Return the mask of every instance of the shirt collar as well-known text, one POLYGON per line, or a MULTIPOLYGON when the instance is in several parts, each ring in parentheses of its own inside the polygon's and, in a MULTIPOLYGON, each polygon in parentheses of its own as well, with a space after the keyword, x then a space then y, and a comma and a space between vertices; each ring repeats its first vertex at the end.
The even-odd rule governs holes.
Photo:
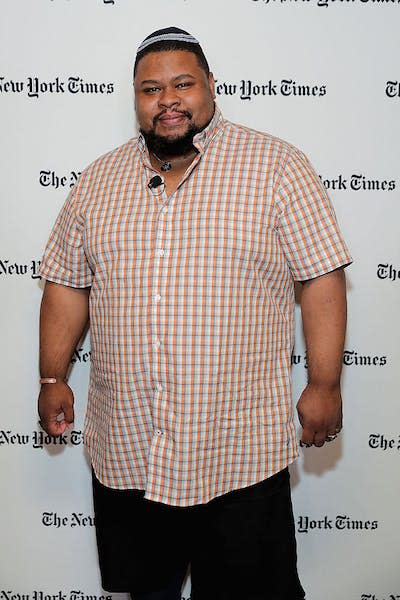
POLYGON ((209 143, 223 126, 224 120, 221 112, 218 106, 215 103, 215 109, 214 114, 210 122, 204 130, 195 135, 193 141, 193 145, 198 149, 201 154, 205 151, 209 143))
MULTIPOLYGON (((198 150, 200 154, 203 154, 210 142, 218 132, 218 131, 222 129, 224 123, 224 119, 218 106, 215 103, 215 109, 214 114, 210 122, 205 129, 194 136, 193 144, 198 150)), ((139 132, 138 141, 138 146, 142 153, 148 156, 148 153, 145 141, 143 135, 139 132)))

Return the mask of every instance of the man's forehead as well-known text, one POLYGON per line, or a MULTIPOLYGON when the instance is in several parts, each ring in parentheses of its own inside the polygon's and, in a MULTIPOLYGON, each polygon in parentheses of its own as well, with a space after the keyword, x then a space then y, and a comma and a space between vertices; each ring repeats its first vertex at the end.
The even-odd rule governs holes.
POLYGON ((195 76, 201 69, 196 56, 193 52, 182 50, 174 50, 170 51, 164 51, 150 52, 143 57, 138 64, 135 77, 135 81, 139 82, 143 79, 156 78, 168 76, 178 76, 184 74, 195 76))

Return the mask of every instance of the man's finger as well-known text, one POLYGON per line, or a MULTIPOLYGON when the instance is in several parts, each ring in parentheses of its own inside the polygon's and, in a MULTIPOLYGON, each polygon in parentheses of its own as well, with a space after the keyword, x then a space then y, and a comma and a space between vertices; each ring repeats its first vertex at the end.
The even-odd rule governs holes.
POLYGON ((314 441, 314 431, 308 427, 304 427, 303 430, 301 438, 301 444, 308 446, 309 446, 313 445, 314 441))
POLYGON ((316 432, 314 438, 314 445, 318 447, 322 447, 326 441, 328 436, 328 430, 324 429, 324 430, 316 432))
POLYGON ((72 424, 74 421, 74 410, 72 402, 71 404, 68 403, 67 405, 63 405, 64 419, 67 424, 72 424))
POLYGON ((57 436, 59 435, 64 431, 65 427, 63 428, 61 424, 62 422, 55 419, 50 419, 52 420, 42 418, 39 422, 40 425, 43 430, 48 434, 53 436, 57 436))

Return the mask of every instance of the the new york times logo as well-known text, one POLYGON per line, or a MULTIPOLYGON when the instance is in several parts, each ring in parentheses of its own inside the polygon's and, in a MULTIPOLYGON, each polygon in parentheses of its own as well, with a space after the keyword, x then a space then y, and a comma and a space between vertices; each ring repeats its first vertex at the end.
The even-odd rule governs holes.
MULTIPOLYGON (((343 365, 350 367, 363 367, 367 366, 374 367, 382 367, 388 365, 388 357, 385 355, 378 355, 366 354, 353 350, 344 350, 343 357, 343 365)), ((307 369, 308 367, 307 354, 302 355, 293 353, 291 356, 291 365, 295 367, 301 365, 307 369)))
POLYGON ((56 189, 68 187, 71 188, 75 185, 81 172, 77 171, 72 171, 67 175, 59 175, 53 170, 41 170, 39 176, 39 184, 44 187, 48 187, 56 189))
POLYGON ((388 280, 393 282, 400 279, 400 270, 396 268, 391 264, 387 263, 379 263, 377 269, 377 277, 382 280, 388 280))
POLYGON ((243 101, 251 100, 257 97, 271 97, 282 96, 287 97, 291 96, 304 97, 318 97, 325 96, 327 92, 326 85, 297 83, 294 79, 283 79, 278 83, 271 80, 260 82, 255 82, 251 80, 242 80, 238 83, 230 82, 220 82, 216 79, 216 94, 226 96, 238 96, 243 101))
POLYGON ((371 449, 377 449, 383 451, 400 451, 400 435, 397 436, 397 438, 387 436, 383 434, 370 434, 368 444, 371 449))
POLYGON ((26 433, 15 431, 11 429, 0 429, 0 446, 29 446, 35 449, 43 449, 47 446, 78 446, 83 444, 83 433, 79 430, 72 430, 58 436, 52 436, 41 431, 34 431, 31 433, 26 433))
POLYGON ((387 81, 386 84, 386 88, 385 92, 388 97, 391 98, 400 97, 400 82, 398 81, 387 81))
POLYGON ((368 355, 360 354, 353 350, 345 350, 343 356, 343 364, 346 366, 377 366, 381 367, 387 365, 388 360, 387 356, 368 355))
POLYGON ((27 593, 22 593, 11 590, 0 590, 0 600, 112 600, 112 595, 102 595, 88 594, 80 590, 72 590, 68 592, 62 592, 61 590, 52 594, 37 590, 27 593))
POLYGON ((297 520, 297 529, 298 533, 306 533, 318 531, 368 531, 372 531, 378 528, 378 521, 362 520, 356 520, 351 518, 346 515, 338 515, 333 518, 329 518, 326 516, 320 519, 314 519, 308 516, 299 516, 297 520))
POLYGON ((392 179, 389 180, 385 179, 371 179, 362 174, 353 174, 346 178, 341 173, 338 177, 330 179, 319 176, 325 188, 329 190, 342 191, 340 190, 363 191, 393 191, 396 187, 396 180, 392 179))
POLYGON ((60 515, 56 512, 43 512, 42 517, 42 524, 47 527, 61 528, 66 527, 93 527, 95 524, 95 518, 91 515, 85 515, 82 513, 73 512, 69 515, 60 515))
POLYGON ((45 81, 36 76, 34 77, 29 77, 24 81, 18 81, 0 76, 0 93, 24 93, 31 98, 39 98, 39 96, 46 94, 63 94, 67 93, 75 95, 80 94, 85 95, 104 94, 108 95, 114 93, 114 83, 96 82, 89 82, 78 76, 71 76, 66 80, 61 80, 58 76, 50 81, 45 81))
POLYGON ((91 350, 86 350, 83 348, 76 348, 73 354, 70 362, 73 364, 82 363, 89 363, 91 360, 91 350))
MULTIPOLYGON (((115 0, 99 0, 102 4, 107 5, 115 5, 115 0)), ((49 0, 54 3, 57 2, 58 2, 59 4, 60 0, 49 0)), ((63 0, 69 2, 72 0, 63 0)))
POLYGON ((18 262, 2 258, 4 259, 0 259, 0 276, 24 276, 29 275, 33 279, 41 279, 40 275, 38 273, 41 260, 32 260, 28 263, 24 263, 18 262))
POLYGON ((400 600, 400 594, 391 594, 383 596, 378 595, 374 594, 362 594, 360 600, 400 600))
POLYGON ((307 355, 307 353, 304 353, 304 355, 298 354, 293 353, 291 356, 291 365, 294 366, 304 365, 304 368, 308 368, 307 355))
POLYGON ((287 4, 285 5, 296 4, 315 3, 319 7, 327 7, 333 3, 341 5, 348 5, 356 3, 367 4, 377 4, 381 5, 398 4, 400 0, 251 0, 251 1, 266 5, 271 4, 287 4))

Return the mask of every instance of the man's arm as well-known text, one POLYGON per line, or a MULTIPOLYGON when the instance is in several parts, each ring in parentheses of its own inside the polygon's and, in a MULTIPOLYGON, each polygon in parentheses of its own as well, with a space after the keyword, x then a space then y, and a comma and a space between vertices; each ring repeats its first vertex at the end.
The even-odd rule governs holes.
POLYGON ((71 426, 74 420, 73 404, 74 400, 72 390, 63 380, 67 374, 72 354, 88 323, 88 303, 90 288, 73 288, 49 282, 46 283, 42 300, 40 316, 40 376, 61 379, 55 383, 42 385, 38 401, 38 407, 42 428, 51 435, 61 435, 67 427, 71 426), (65 416, 59 421, 61 413, 65 416))
POLYGON ((307 351, 308 367, 308 383, 299 400, 297 406, 300 422, 303 428, 301 441, 306 444, 323 445, 329 435, 334 435, 342 428, 342 404, 340 388, 340 381, 346 324, 346 288, 344 270, 340 269, 308 281, 303 284, 301 303, 302 318, 307 351))

